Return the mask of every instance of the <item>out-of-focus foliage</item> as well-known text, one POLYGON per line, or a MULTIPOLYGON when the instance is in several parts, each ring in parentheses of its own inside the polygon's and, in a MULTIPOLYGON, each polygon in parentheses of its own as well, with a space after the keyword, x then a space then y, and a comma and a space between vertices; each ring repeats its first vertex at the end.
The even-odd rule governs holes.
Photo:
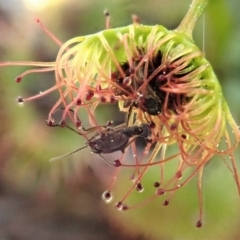
MULTIPOLYGON (((57 162, 49 163, 48 159, 73 150, 83 145, 84 141, 77 135, 65 129, 50 128, 45 125, 48 111, 57 98, 54 94, 34 102, 30 102, 21 107, 15 101, 18 95, 30 96, 54 84, 54 78, 53 74, 30 75, 19 84, 14 82, 15 77, 21 73, 26 68, 16 67, 0 68, 1 98, 0 154, 1 174, 2 184, 7 188, 14 188, 17 192, 35 194, 41 199, 51 198, 55 200, 56 205, 78 217, 89 217, 91 211, 85 209, 100 209, 101 213, 108 218, 112 228, 118 231, 119 235, 125 233, 134 238, 143 236, 147 239, 236 239, 240 238, 238 229, 239 221, 240 205, 234 180, 221 159, 216 158, 207 166, 203 179, 205 214, 205 221, 201 230, 194 227, 198 206, 196 186, 197 180, 190 183, 176 194, 166 208, 162 204, 164 198, 160 197, 147 206, 124 212, 118 212, 112 205, 106 205, 100 201, 101 194, 110 182, 112 169, 108 166, 96 155, 91 155, 88 149, 57 162), (89 196, 99 199, 93 202, 89 196), (93 170, 85 170, 88 166, 93 170)), ((145 1, 115 0, 53 1, 44 8, 31 8, 29 3, 16 0, 0 0, 0 61, 12 60, 17 61, 29 60, 42 61, 54 61, 59 48, 42 30, 33 19, 38 18, 63 42, 75 36, 90 34, 105 28, 104 10, 108 9, 111 15, 111 26, 116 27, 131 24, 131 14, 138 14, 143 24, 161 24, 170 29, 177 27, 187 10, 191 0, 155 0, 145 1)), ((240 1, 210 0, 204 15, 204 19, 199 21, 194 34, 194 38, 199 46, 205 51, 206 58, 211 62, 222 85, 224 93, 236 122, 240 124, 240 113, 238 105, 240 98, 240 69, 239 65, 240 53, 239 37, 240 29, 240 20, 238 12, 240 1)), ((98 119, 104 124, 107 120, 124 121, 124 115, 117 116, 117 106, 109 107, 108 111, 102 109, 102 119, 98 119)), ((119 176, 117 195, 121 196, 127 189, 126 181, 130 181, 130 175, 123 171, 119 176)), ((152 179, 149 175, 149 186, 152 187, 152 179)), ((240 158, 238 149, 236 159, 240 158)))

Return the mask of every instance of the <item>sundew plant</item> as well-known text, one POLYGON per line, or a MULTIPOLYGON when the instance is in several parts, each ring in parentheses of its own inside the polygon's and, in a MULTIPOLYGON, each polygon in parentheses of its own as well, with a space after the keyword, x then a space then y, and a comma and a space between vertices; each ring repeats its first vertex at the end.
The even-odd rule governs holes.
POLYGON ((202 182, 204 168, 214 155, 222 160, 232 175, 240 196, 240 184, 234 151, 239 144, 239 129, 232 116, 223 95, 221 87, 211 65, 205 57, 203 52, 196 46, 192 37, 192 32, 196 23, 207 4, 208 0, 193 0, 188 12, 178 27, 171 31, 160 25, 149 26, 141 24, 137 16, 133 16, 133 24, 117 28, 111 28, 109 22, 109 13, 106 11, 106 29, 94 34, 73 38, 63 44, 38 21, 44 30, 60 47, 57 57, 55 62, 2 62, 0 66, 27 66, 35 68, 25 71, 15 79, 19 84, 26 75, 54 71, 56 82, 54 86, 36 95, 26 98, 18 97, 18 103, 28 102, 44 96, 55 91, 59 91, 59 98, 50 111, 47 120, 48 126, 58 126, 70 128, 86 139, 86 145, 92 152, 97 154, 115 170, 110 185, 103 194, 103 198, 106 202, 115 201, 115 207, 119 210, 127 210, 139 207, 149 203, 156 198, 164 198, 164 205, 168 205, 174 194, 197 175, 197 182, 199 205, 199 217, 196 222, 196 227, 201 227, 203 215, 202 182), (100 125, 98 119, 101 112, 95 113, 99 106, 104 107, 106 103, 117 103, 120 110, 126 113, 126 120, 123 124, 116 126, 110 122, 105 125, 100 125), (115 183, 118 179, 118 171, 131 168, 133 173, 129 186, 129 190, 119 199, 114 199, 114 189, 115 183), (138 202, 131 203, 131 196, 135 191, 142 192, 145 188, 151 188, 147 198, 138 202), (158 175, 150 187, 146 185, 147 172, 158 168, 158 175), (123 152, 121 157, 113 161, 109 160, 107 154, 117 151, 123 152), (170 161, 175 163, 175 170, 170 178, 167 173, 170 161), (83 110, 88 116, 88 126, 83 125, 80 112, 83 110), (142 138, 145 143, 144 148, 139 147, 135 139, 142 138), (55 122, 55 115, 57 111, 61 113, 61 122, 55 122), (176 152, 169 151, 175 145, 176 152), (147 136, 142 133, 147 128, 147 136))

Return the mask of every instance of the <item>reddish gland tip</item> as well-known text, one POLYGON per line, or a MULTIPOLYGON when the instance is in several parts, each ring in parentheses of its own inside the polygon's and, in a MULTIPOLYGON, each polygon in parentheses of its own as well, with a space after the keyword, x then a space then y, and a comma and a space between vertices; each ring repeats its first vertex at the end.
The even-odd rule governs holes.
POLYGON ((121 201, 117 203, 116 202, 115 207, 118 209, 116 210, 123 211, 130 209, 127 207, 129 206, 124 205, 121 201))
POLYGON ((142 192, 143 190, 142 184, 140 183, 139 182, 136 186, 136 190, 139 192, 142 192))
POLYGON ((180 136, 184 139, 187 139, 187 136, 184 134, 183 134, 180 136))
POLYGON ((118 201, 115 205, 115 206, 118 210, 122 208, 123 205, 121 201, 119 203, 118 201))
POLYGON ((106 125, 108 126, 112 126, 113 122, 114 121, 108 121, 106 125))
POLYGON ((106 191, 102 194, 102 196, 103 200, 107 203, 109 203, 112 199, 112 193, 108 190, 106 191))
POLYGON ((157 188, 158 187, 160 186, 160 183, 158 182, 156 182, 152 185, 157 188))
POLYGON ((81 127, 82 125, 83 124, 79 121, 76 121, 75 124, 77 128, 81 127))
POLYGON ((23 103, 24 102, 22 98, 23 97, 18 97, 17 100, 18 103, 23 103))
POLYGON ((94 96, 94 92, 91 90, 89 90, 88 93, 93 97, 94 96))
POLYGON ((120 167, 122 165, 119 159, 117 160, 112 161, 114 162, 114 166, 116 167, 120 167))
POLYGON ((128 210, 128 206, 124 205, 123 205, 121 210, 126 211, 124 210, 128 210))
POLYGON ((169 204, 169 200, 165 200, 163 203, 164 206, 168 206, 169 204))
POLYGON ((20 83, 22 79, 23 78, 19 76, 19 78, 18 76, 15 80, 15 82, 20 83))
POLYGON ((105 97, 102 96, 100 99, 100 100, 102 103, 106 103, 106 101, 107 101, 105 97))
POLYGON ((182 172, 181 171, 177 171, 175 175, 176 177, 176 178, 180 179, 182 176, 182 172))
POLYGON ((53 126, 53 121, 51 120, 46 120, 46 124, 49 126, 53 126))
POLYGON ((157 189, 156 192, 157 195, 161 195, 160 196, 165 194, 165 191, 162 189, 157 189))
POLYGON ((110 199, 112 196, 110 191, 107 191, 103 193, 103 197, 106 199, 110 199))
POLYGON ((196 227, 201 228, 202 227, 202 223, 200 219, 196 224, 196 227))
POLYGON ((110 99, 110 103, 114 104, 116 101, 115 97, 113 96, 111 96, 110 99))
POLYGON ((62 120, 59 125, 61 126, 59 127, 65 127, 66 125, 65 121, 63 120, 62 120))
POLYGON ((173 123, 173 125, 172 123, 170 127, 171 131, 172 131, 176 130, 177 126, 177 125, 173 123))
POLYGON ((104 14, 105 16, 109 16, 111 14, 106 10, 105 9, 104 14))
POLYGON ((102 196, 103 200, 107 203, 109 203, 112 199, 112 195, 110 191, 108 190, 106 191, 102 194, 102 196))
POLYGON ((77 99, 76 104, 77 105, 81 105, 82 104, 82 100, 81 99, 77 99))
POLYGON ((155 128, 155 126, 156 126, 154 122, 152 122, 148 124, 149 128, 152 128, 150 129, 155 128))
POLYGON ((90 101, 94 95, 94 92, 91 90, 89 90, 86 94, 85 99, 88 101, 90 101))
POLYGON ((36 18, 35 17, 35 21, 38 23, 40 23, 40 19, 36 18))

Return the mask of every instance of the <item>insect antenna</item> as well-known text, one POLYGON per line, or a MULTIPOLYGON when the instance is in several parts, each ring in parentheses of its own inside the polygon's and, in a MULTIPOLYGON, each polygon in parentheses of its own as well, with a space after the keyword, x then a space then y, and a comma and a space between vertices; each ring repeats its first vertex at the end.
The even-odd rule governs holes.
POLYGON ((73 154, 83 149, 88 147, 87 144, 86 146, 79 148, 71 152, 64 154, 60 156, 54 157, 49 160, 50 162, 62 159, 63 158, 73 154))

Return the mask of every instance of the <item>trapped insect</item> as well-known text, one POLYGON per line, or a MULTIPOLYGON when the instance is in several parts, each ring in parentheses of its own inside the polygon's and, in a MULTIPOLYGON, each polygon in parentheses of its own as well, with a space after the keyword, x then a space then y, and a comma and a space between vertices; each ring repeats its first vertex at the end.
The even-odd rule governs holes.
MULTIPOLYGON (((143 127, 139 126, 124 127, 125 125, 124 123, 113 128, 108 126, 108 125, 96 127, 88 128, 90 129, 84 129, 83 126, 79 132, 67 125, 66 127, 80 135, 86 136, 88 134, 94 131, 100 131, 96 133, 85 142, 86 146, 80 148, 72 152, 56 157, 49 159, 52 161, 57 160, 79 151, 87 147, 90 147, 91 151, 99 155, 106 162, 111 165, 116 165, 103 157, 101 154, 105 154, 112 153, 120 150, 123 154, 128 145, 130 144, 138 137, 143 133, 143 127)), ((47 122, 48 126, 54 127, 62 125, 60 124, 50 124, 47 122)))
POLYGON ((90 147, 92 151, 93 152, 98 154, 105 153, 112 153, 116 151, 120 151, 123 153, 128 145, 141 134, 143 133, 143 128, 138 126, 131 126, 133 127, 128 127, 117 130, 113 128, 108 128, 104 131, 99 134, 94 135, 87 143, 90 147))

